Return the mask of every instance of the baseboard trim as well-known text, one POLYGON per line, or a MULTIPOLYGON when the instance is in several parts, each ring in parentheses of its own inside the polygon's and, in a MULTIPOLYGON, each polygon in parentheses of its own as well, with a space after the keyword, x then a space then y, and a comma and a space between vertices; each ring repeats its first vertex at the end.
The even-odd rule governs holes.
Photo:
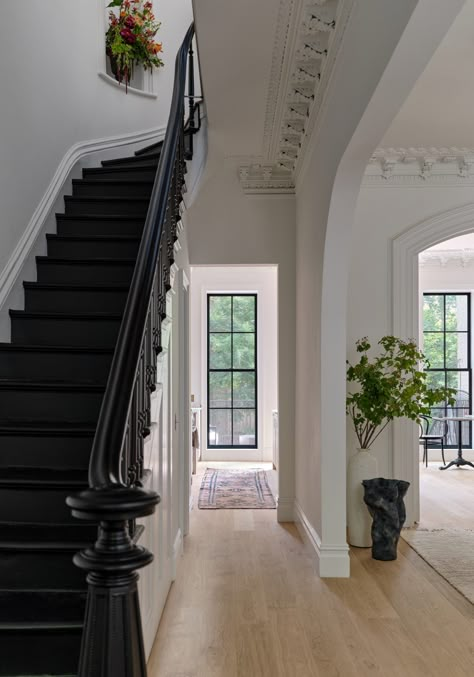
POLYGON ((64 185, 76 164, 87 155, 113 148, 164 138, 165 126, 152 129, 120 135, 85 141, 74 144, 63 157, 50 183, 33 214, 23 234, 0 275, 0 308, 3 307, 15 284, 20 275, 21 271, 31 252, 56 202, 60 196, 64 185))
POLYGON ((277 504, 277 521, 281 523, 288 522, 294 522, 294 498, 290 497, 291 498, 278 496, 276 500, 277 504))
POLYGON ((323 544, 320 537, 307 517, 301 507, 299 503, 295 500, 294 507, 295 522, 303 538, 312 548, 316 556, 318 573, 321 578, 331 577, 338 578, 346 578, 350 576, 350 570, 349 547, 347 544, 323 544))
POLYGON ((183 537, 181 529, 179 528, 177 533, 175 539, 173 547, 172 568, 172 581, 176 580, 177 574, 178 564, 179 560, 183 553, 183 548, 184 546, 183 541, 183 537))

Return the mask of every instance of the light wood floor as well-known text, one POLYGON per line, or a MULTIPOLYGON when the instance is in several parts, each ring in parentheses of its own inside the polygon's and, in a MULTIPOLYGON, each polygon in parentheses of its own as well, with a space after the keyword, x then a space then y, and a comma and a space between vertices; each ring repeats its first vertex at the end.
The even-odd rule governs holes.
POLYGON ((303 543, 294 525, 277 525, 275 511, 201 511, 194 509, 191 518, 191 533, 187 538, 177 580, 172 587, 149 664, 149 677, 364 677, 371 675, 382 677, 461 677, 474 675, 474 608, 441 578, 404 542, 400 542, 398 561, 378 562, 371 559, 369 549, 353 549, 351 553, 352 578, 320 580, 315 573, 311 552, 303 543))
POLYGON ((453 467, 445 471, 439 471, 440 462, 428 463, 428 469, 421 463, 420 468, 420 509, 421 517, 419 527, 424 528, 449 528, 474 529, 474 469, 467 467, 457 468, 453 467))

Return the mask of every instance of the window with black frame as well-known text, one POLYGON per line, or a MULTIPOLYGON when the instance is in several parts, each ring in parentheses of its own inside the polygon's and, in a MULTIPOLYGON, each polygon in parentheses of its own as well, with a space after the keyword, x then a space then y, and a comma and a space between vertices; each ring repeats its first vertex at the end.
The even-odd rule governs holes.
POLYGON ((208 330, 207 352, 208 356, 208 448, 258 448, 257 425, 257 294, 208 294, 207 302, 208 330))
MULTIPOLYGON (((434 386, 446 386, 456 389, 456 400, 453 406, 446 403, 432 408, 432 416, 443 417, 468 415, 471 410, 471 354, 470 293, 424 293, 423 298, 423 330, 424 342, 423 351, 429 361, 428 382, 434 386)), ((458 426, 452 423, 448 428, 447 447, 458 447, 458 426)), ((472 448, 472 423, 463 422, 463 447, 472 448)))

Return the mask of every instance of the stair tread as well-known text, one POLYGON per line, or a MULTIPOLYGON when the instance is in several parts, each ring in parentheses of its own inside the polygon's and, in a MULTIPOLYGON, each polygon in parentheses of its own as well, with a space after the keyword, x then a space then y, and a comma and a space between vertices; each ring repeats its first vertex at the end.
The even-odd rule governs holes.
POLYGON ((118 214, 117 215, 105 214, 83 214, 85 215, 72 214, 56 213, 55 216, 61 220, 69 220, 73 221, 78 220, 90 220, 113 221, 121 221, 128 222, 133 221, 137 222, 144 223, 144 217, 139 216, 118 214))
POLYGON ((83 391, 90 391, 101 392, 105 390, 105 385, 89 383, 84 383, 50 380, 52 381, 35 380, 29 381, 13 379, 4 379, 0 378, 0 390, 17 389, 19 388, 27 390, 53 390, 68 391, 72 390, 83 391))
POLYGON ((108 202, 112 203, 121 202, 149 202, 149 197, 119 196, 72 196, 68 195, 63 198, 68 202, 70 201, 89 202, 93 201, 102 202, 108 202))
POLYGON ((37 311, 11 310, 9 312, 11 317, 23 317, 40 318, 61 319, 88 320, 99 319, 120 320, 122 319, 122 315, 111 313, 99 312, 83 314, 83 313, 74 314, 70 313, 57 313, 37 311))
POLYGON ((156 148, 160 148, 161 149, 164 143, 164 139, 161 140, 156 142, 142 148, 136 151, 135 151, 134 155, 137 157, 141 157, 146 156, 150 153, 150 151, 156 148))
POLYGON ((85 265, 83 264, 94 265, 135 265, 136 261, 132 258, 117 259, 111 258, 78 259, 73 259, 45 256, 37 256, 35 260, 39 263, 49 262, 47 263, 61 263, 69 265, 85 265))
POLYGON ((17 435, 21 436, 26 434, 29 436, 35 435, 42 436, 93 436, 96 431, 96 422, 89 422, 47 421, 42 422, 25 420, 20 423, 15 423, 9 424, 0 422, 0 436, 11 435, 17 435))
POLYGON ((46 353, 50 352, 55 353, 75 353, 84 354, 92 353, 113 355, 114 350, 113 348, 97 347, 92 346, 88 347, 76 346, 53 346, 29 344, 20 344, 4 343, 0 342, 0 351, 25 352, 42 352, 46 353))
POLYGON ((121 283, 95 283, 86 285, 82 283, 49 283, 25 281, 23 284, 24 288, 29 289, 55 290, 76 291, 128 291, 130 287, 121 283))
POLYGON ((113 165, 97 167, 89 168, 84 168, 84 176, 96 174, 100 175, 106 171, 119 174, 122 172, 130 171, 132 172, 136 171, 138 173, 142 171, 156 171, 157 167, 156 163, 150 163, 137 166, 127 167, 113 166, 113 165))
POLYGON ((104 242, 135 242, 140 241, 140 237, 126 236, 120 234, 111 236, 111 235, 106 236, 100 235, 86 235, 82 236, 72 235, 46 234, 47 241, 48 240, 70 242, 99 242, 97 241, 104 242))
POLYGON ((121 186, 130 184, 135 185, 141 185, 143 184, 148 186, 153 184, 155 180, 149 179, 126 179, 94 180, 88 180, 86 177, 81 179, 73 179, 72 184, 75 185, 88 185, 95 186, 103 184, 112 185, 116 184, 121 186))

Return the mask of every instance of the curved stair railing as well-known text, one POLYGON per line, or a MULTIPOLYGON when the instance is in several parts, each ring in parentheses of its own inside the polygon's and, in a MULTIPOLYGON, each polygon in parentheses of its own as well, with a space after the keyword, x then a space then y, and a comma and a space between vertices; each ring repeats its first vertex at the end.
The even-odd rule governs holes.
POLYGON ((161 324, 166 315, 166 294, 170 287, 170 275, 184 186, 185 160, 192 157, 192 135, 195 130, 194 117, 197 107, 194 97, 194 72, 192 46, 194 28, 191 24, 176 58, 175 79, 169 119, 139 251, 96 430, 89 467, 89 489, 66 500, 76 518, 98 522, 98 537, 95 545, 75 555, 75 564, 87 572, 88 595, 78 677, 146 677, 146 668, 137 587, 137 570, 149 564, 154 556, 132 540, 135 520, 153 513, 161 497, 143 487, 143 439, 149 433, 151 392, 155 389, 157 356, 161 349, 161 324), (185 98, 189 99, 190 121, 185 129, 185 98), (189 93, 185 96, 187 64, 189 93))

